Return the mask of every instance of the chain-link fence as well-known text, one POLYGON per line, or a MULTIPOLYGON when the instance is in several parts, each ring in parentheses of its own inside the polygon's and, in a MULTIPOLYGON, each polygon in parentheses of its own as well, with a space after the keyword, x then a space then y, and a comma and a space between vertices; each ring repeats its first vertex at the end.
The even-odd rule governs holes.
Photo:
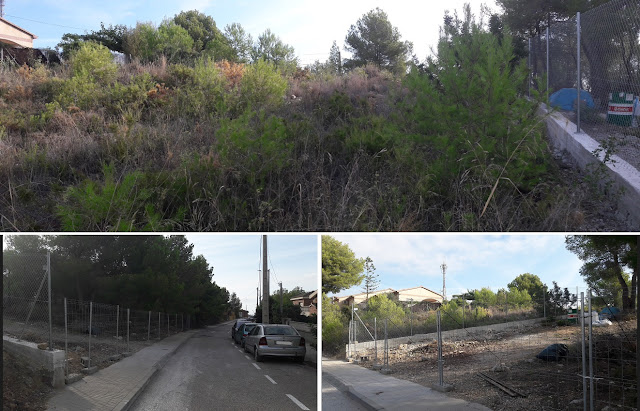
MULTIPOLYGON (((640 111, 638 100, 640 93, 640 3, 636 0, 611 0, 605 4, 561 22, 553 23, 544 33, 529 40, 529 65, 531 73, 531 87, 546 91, 548 98, 561 89, 568 89, 569 102, 562 113, 578 125, 576 129, 587 133, 600 142, 606 137, 625 140, 617 144, 623 144, 629 135, 635 138, 631 143, 636 143, 640 135, 637 122, 640 111), (580 100, 575 99, 580 92, 580 100)), ((552 105, 560 104, 565 98, 554 98, 552 105)))
POLYGON ((452 387, 456 396, 504 410, 535 409, 561 410, 574 409, 635 409, 637 394, 636 367, 636 318, 630 302, 634 297, 630 290, 608 286, 606 290, 592 290, 593 297, 589 300, 589 290, 574 288, 570 291, 544 296, 533 310, 515 309, 508 306, 495 310, 492 318, 482 317, 484 312, 473 307, 453 309, 448 305, 436 310, 419 313, 398 313, 371 321, 364 311, 353 319, 361 324, 353 327, 346 350, 350 360, 376 370, 374 358, 389 359, 381 366, 395 375, 428 386, 452 387), (374 342, 363 328, 378 335, 374 342), (386 339, 382 328, 387 325, 386 339))
POLYGON ((51 284, 49 254, 30 254, 6 260, 3 265, 3 319, 6 324, 12 325, 15 334, 18 338, 35 339, 41 342, 51 343, 50 312, 51 284))
POLYGON ((191 328, 190 316, 182 314, 135 310, 122 306, 70 299, 51 294, 50 289, 51 276, 55 277, 56 273, 51 273, 48 254, 13 256, 3 262, 3 333, 27 341, 47 344, 47 349, 61 349, 66 351, 65 374, 78 373, 91 366, 104 367, 159 340, 191 328))

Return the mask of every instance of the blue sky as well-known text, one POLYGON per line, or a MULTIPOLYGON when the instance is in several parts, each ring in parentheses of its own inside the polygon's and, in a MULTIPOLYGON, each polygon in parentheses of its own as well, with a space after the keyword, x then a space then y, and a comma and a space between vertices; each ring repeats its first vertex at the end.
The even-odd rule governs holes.
MULTIPOLYGON (((325 61, 334 39, 342 49, 348 28, 369 10, 379 7, 387 13, 392 24, 398 28, 403 39, 414 42, 414 50, 421 61, 426 57, 431 47, 436 45, 445 10, 458 10, 460 14, 465 0, 432 1, 398 0, 354 0, 346 1, 326 0, 322 2, 297 0, 232 1, 210 0, 184 0, 178 1, 156 0, 113 0, 108 2, 93 0, 5 0, 5 18, 39 37, 34 42, 34 47, 54 47, 65 33, 82 33, 100 29, 100 23, 134 26, 137 21, 159 24, 164 18, 171 18, 179 12, 195 9, 213 17, 221 31, 227 24, 238 22, 255 38, 268 27, 286 43, 293 46, 303 66, 317 59, 325 61)), ((475 14, 479 15, 481 2, 498 11, 494 1, 467 0, 475 14)))
MULTIPOLYGON (((213 268, 213 279, 219 286, 227 288, 230 292, 235 292, 242 301, 243 307, 253 313, 256 306, 256 290, 260 275, 258 270, 262 270, 261 250, 262 246, 261 236, 257 234, 187 234, 186 238, 194 245, 193 255, 203 255, 213 268)), ((283 288, 290 290, 298 285, 308 292, 319 288, 318 235, 308 235, 268 234, 267 238, 269 267, 271 271, 270 294, 278 287, 277 282, 283 282, 283 288)))
MULTIPOLYGON (((578 272, 583 262, 565 248, 564 235, 557 234, 487 235, 463 234, 429 234, 405 235, 345 234, 332 236, 349 246, 357 257, 372 257, 380 282, 380 289, 388 288, 399 289, 423 285, 437 292, 442 291, 442 274, 440 266, 444 261, 447 265, 446 278, 447 297, 462 293, 468 289, 491 288, 494 292, 504 287, 519 275, 528 272, 539 276, 544 283, 551 287, 553 281, 575 293, 578 285, 582 291, 586 286, 578 272)), ((345 295, 362 292, 362 286, 357 286, 338 294, 345 295)))

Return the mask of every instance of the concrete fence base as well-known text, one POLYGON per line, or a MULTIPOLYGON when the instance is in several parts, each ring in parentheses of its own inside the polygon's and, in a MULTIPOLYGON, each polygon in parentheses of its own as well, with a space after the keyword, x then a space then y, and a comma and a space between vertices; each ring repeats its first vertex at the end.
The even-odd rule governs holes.
MULTIPOLYGON (((590 171, 590 167, 602 166, 605 155, 604 151, 598 142, 584 132, 577 133, 577 126, 561 114, 557 112, 549 113, 545 105, 541 104, 537 114, 545 117, 548 135, 554 148, 568 152, 580 169, 590 171), (600 148, 598 158, 593 153, 600 148)), ((640 228, 640 171, 618 156, 614 154, 603 167, 605 179, 613 185, 613 196, 617 198, 618 211, 619 217, 630 225, 629 231, 640 228)))
POLYGON ((25 360, 29 365, 31 369, 37 372, 43 371, 46 376, 46 382, 51 386, 55 388, 60 388, 65 386, 64 364, 65 358, 64 350, 54 350, 52 351, 39 349, 38 344, 20 340, 7 336, 3 336, 3 348, 13 355, 17 356, 25 360))
MULTIPOLYGON (((529 320, 516 321, 505 323, 500 323, 483 326, 474 327, 445 331, 441 333, 443 339, 454 339, 458 338, 463 339, 482 336, 484 334, 499 331, 518 329, 534 325, 543 321, 543 317, 529 320)), ((423 334, 416 334, 409 336, 388 339, 388 348, 395 348, 403 344, 408 344, 434 341, 437 337, 437 332, 423 334)), ((373 350, 375 347, 375 341, 358 342, 351 345, 351 351, 358 351, 373 350)), ((384 346, 384 340, 378 340, 378 350, 381 351, 384 346)), ((345 345, 345 352, 349 353, 349 346, 345 345)))

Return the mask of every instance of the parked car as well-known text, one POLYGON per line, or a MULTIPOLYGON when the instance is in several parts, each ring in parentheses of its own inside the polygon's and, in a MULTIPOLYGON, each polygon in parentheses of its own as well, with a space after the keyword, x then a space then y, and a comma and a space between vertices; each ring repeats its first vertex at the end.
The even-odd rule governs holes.
POLYGON ((251 330, 257 325, 257 323, 249 322, 243 322, 238 329, 235 334, 235 338, 234 339, 236 343, 241 345, 241 347, 244 347, 244 345, 246 337, 251 330))
POLYGON ((232 326, 231 337, 231 338, 235 340, 235 336, 236 332, 241 325, 246 322, 249 322, 245 319, 237 319, 232 326))
POLYGON ((264 357, 268 356, 279 357, 291 357, 298 362, 303 362, 306 352, 305 340, 291 325, 265 324, 257 324, 245 338, 244 350, 253 354, 256 361, 262 361, 264 357))

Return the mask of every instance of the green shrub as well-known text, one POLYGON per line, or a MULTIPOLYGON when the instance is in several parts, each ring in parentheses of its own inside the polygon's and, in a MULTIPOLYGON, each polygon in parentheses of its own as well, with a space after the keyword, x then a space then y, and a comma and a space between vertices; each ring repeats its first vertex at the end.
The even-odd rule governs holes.
POLYGON ((338 352, 343 348, 347 341, 347 333, 348 327, 346 323, 346 318, 338 305, 332 304, 327 296, 323 292, 322 297, 322 334, 323 352, 331 354, 338 352))
POLYGON ((148 98, 148 94, 155 84, 149 73, 142 73, 144 74, 134 76, 130 79, 129 84, 124 84, 117 82, 111 86, 105 96, 105 105, 110 113, 115 115, 119 115, 125 112, 140 112, 143 108, 148 98))
POLYGON ((278 107, 283 104, 285 93, 287 89, 287 83, 286 79, 282 77, 276 67, 271 63, 259 59, 258 61, 248 66, 240 82, 240 102, 242 107, 247 107, 255 109, 261 107, 278 107))
POLYGON ((72 71, 74 77, 81 77, 104 85, 112 83, 116 77, 118 68, 109 49, 102 45, 91 42, 84 42, 77 51, 73 53, 70 59, 70 64, 72 71))
POLYGON ((193 69, 180 65, 172 66, 171 74, 179 85, 176 90, 171 109, 174 115, 200 119, 208 119, 212 117, 220 116, 227 111, 227 104, 228 96, 225 91, 227 82, 223 74, 217 69, 213 60, 209 58, 200 58, 193 69))

